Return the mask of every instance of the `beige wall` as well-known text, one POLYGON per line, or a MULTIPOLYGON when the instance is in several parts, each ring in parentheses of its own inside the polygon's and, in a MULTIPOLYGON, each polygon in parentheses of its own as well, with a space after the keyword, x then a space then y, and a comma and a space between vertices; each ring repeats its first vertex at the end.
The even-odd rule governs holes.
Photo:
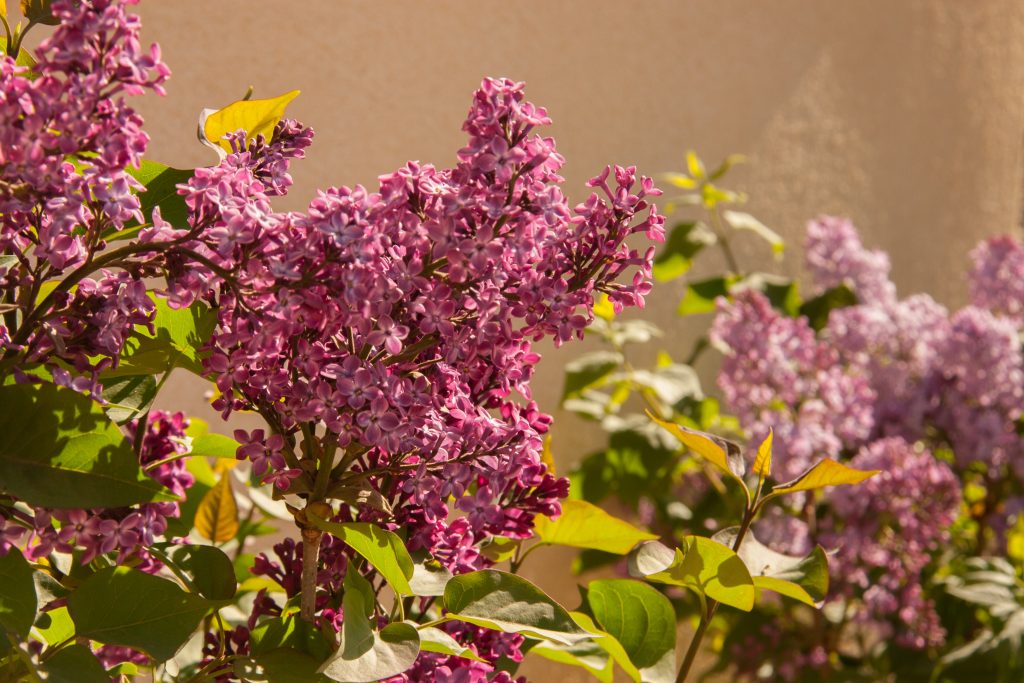
MULTIPOLYGON (((1024 4, 1016 0, 882 0, 828 3, 819 0, 614 2, 610 0, 487 2, 196 0, 142 0, 146 39, 159 41, 174 73, 166 99, 148 98, 138 103, 153 139, 151 157, 178 166, 209 164, 210 156, 193 138, 198 110, 225 105, 254 84, 257 96, 271 96, 297 87, 304 92, 289 111, 319 133, 307 160, 295 166, 296 186, 283 207, 302 208, 315 188, 333 184, 367 184, 411 158, 440 165, 451 164, 463 138, 459 128, 473 89, 484 75, 504 75, 528 81, 528 96, 549 109, 566 168, 570 197, 582 198, 583 182, 606 163, 634 163, 649 174, 678 168, 688 147, 712 161, 730 152, 746 152, 754 163, 736 173, 736 183, 752 195, 751 210, 789 239, 798 242, 804 221, 821 211, 853 216, 868 243, 891 252, 898 284, 904 293, 927 288, 947 303, 962 303, 966 251, 980 236, 1017 229, 1021 215, 1024 96, 1024 4)), ((555 413, 561 364, 583 346, 547 354, 537 383, 542 406, 555 413)), ((580 439, 579 423, 560 413, 554 436, 561 461, 567 465, 595 443, 580 439)), ((671 315, 681 289, 669 284, 652 296, 653 315, 676 336, 692 324, 671 315)), ((204 409, 197 384, 180 381, 165 402, 199 413, 204 409)), ((568 601, 575 593, 567 580, 554 588, 568 601)), ((741 252, 748 265, 759 251, 752 245, 741 252)))

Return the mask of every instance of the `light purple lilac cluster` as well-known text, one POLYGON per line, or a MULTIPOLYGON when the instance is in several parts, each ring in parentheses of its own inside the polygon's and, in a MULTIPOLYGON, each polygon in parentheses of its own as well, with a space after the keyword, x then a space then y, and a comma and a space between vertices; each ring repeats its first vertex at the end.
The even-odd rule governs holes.
MULTIPOLYGON (((778 463, 797 455, 797 463, 779 472, 778 479, 788 478, 820 457, 853 458, 853 465, 886 473, 853 490, 836 490, 817 525, 822 540, 840 547, 834 582, 837 597, 856 598, 859 619, 898 633, 900 645, 917 648, 940 644, 944 637, 931 603, 922 590, 921 573, 942 540, 961 503, 956 473, 911 443, 953 450, 957 475, 981 466, 988 486, 1024 475, 1024 444, 1016 428, 1024 406, 1019 289, 1024 270, 1024 247, 1016 240, 1001 236, 982 243, 973 253, 974 267, 970 276, 972 304, 953 314, 925 294, 898 300, 889 276, 889 261, 884 254, 864 249, 850 221, 826 217, 808 224, 807 261, 816 293, 846 284, 858 297, 859 304, 832 311, 825 329, 815 336, 804 319, 784 317, 758 292, 748 292, 720 305, 711 336, 725 355, 718 384, 755 444, 774 420, 780 444, 778 463), (807 410, 824 401, 830 410, 807 410)), ((767 518, 758 533, 793 550, 793 529, 767 518)), ((993 510, 982 523, 997 531, 1005 527, 1007 511, 993 510)), ((806 528, 796 535, 807 540, 806 528)))
POLYGON ((0 291, 18 294, 5 300, 23 310, 25 320, 14 330, 7 319, 0 321, 0 350, 5 361, 18 360, 18 364, 47 363, 60 383, 99 395, 97 372, 116 364, 123 344, 135 325, 149 325, 155 309, 142 280, 147 274, 144 264, 113 263, 106 269, 106 238, 142 217, 136 190, 142 188, 128 170, 139 165, 148 142, 141 119, 123 98, 148 91, 160 92, 169 73, 155 45, 143 50, 139 40, 140 20, 125 11, 132 0, 95 0, 75 2, 57 0, 51 8, 61 23, 36 51, 32 74, 9 58, 0 59, 0 255, 0 291), (63 278, 66 285, 47 292, 44 282, 63 278))

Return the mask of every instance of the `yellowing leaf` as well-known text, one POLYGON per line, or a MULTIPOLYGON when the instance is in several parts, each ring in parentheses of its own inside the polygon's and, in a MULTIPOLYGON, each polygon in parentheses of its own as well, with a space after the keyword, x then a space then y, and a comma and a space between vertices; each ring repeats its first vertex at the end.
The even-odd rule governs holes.
POLYGON ((701 180, 707 175, 703 164, 694 151, 689 151, 686 156, 687 167, 690 174, 694 179, 701 180))
POLYGON ((879 473, 880 470, 863 471, 848 467, 833 460, 826 458, 816 464, 793 481, 776 487, 772 490, 770 495, 773 496, 802 491, 812 490, 830 486, 859 483, 879 473))
POLYGON ((205 140, 227 152, 231 151, 230 145, 223 139, 225 135, 241 130, 246 132, 247 139, 253 139, 258 135, 263 135, 268 141, 275 127, 284 115, 287 105, 301 93, 297 89, 274 98, 253 100, 239 100, 218 111, 209 114, 201 124, 201 130, 205 140))
POLYGON ((686 446, 726 474, 743 483, 742 478, 745 468, 738 446, 726 440, 669 422, 661 420, 648 411, 648 416, 657 424, 671 433, 686 446))
POLYGON ((538 515, 535 520, 535 531, 541 543, 604 551, 619 554, 626 554, 641 541, 654 540, 657 536, 613 516, 596 506, 581 500, 567 500, 562 503, 562 514, 554 521, 544 515, 538 515))
POLYGON ((234 538, 239 529, 238 512, 236 503, 231 485, 229 473, 225 472, 221 476, 217 484, 208 491, 201 501, 196 511, 195 528, 201 536, 215 543, 222 543, 234 538))
POLYGON ((653 582, 686 587, 706 597, 745 611, 753 609, 756 593, 754 582, 746 565, 737 554, 728 547, 712 539, 698 536, 686 536, 681 547, 674 552, 659 544, 647 544, 641 548, 631 562, 631 572, 653 582))
POLYGON ((772 454, 773 432, 770 427, 768 434, 758 448, 758 450, 753 467, 754 472, 761 477, 767 477, 771 475, 772 459, 772 454))
POLYGON ((696 187, 696 181, 684 174, 671 172, 663 174, 663 179, 676 187, 683 189, 692 189, 696 187))
POLYGON ((545 436, 543 443, 543 449, 541 455, 541 460, 547 467, 549 472, 552 476, 556 476, 556 469, 555 462, 551 446, 552 436, 549 434, 545 436))
POLYGON ((607 321, 611 321, 615 316, 614 306, 606 293, 601 293, 598 299, 594 304, 593 311, 595 315, 607 321))

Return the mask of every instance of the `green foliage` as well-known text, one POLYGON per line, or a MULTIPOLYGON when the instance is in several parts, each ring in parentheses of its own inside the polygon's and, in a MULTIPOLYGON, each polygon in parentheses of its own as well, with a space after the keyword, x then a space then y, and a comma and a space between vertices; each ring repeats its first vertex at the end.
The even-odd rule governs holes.
POLYGON ((658 281, 669 281, 685 275, 691 269, 695 257, 707 246, 714 244, 716 238, 713 232, 699 222, 683 222, 675 225, 669 232, 665 244, 654 259, 653 274, 658 281))
POLYGON ((343 624, 340 644, 337 650, 322 666, 321 672, 333 680, 354 683, 369 683, 401 673, 411 666, 415 661, 420 649, 420 637, 415 627, 406 623, 392 623, 377 631, 372 630, 368 617, 373 613, 373 591, 367 581, 354 571, 348 571, 344 578, 345 590, 343 600, 345 619, 343 624))
POLYGON ((629 660, 639 672, 642 680, 654 683, 673 680, 675 660, 675 613, 669 600, 655 589, 638 581, 623 579, 591 581, 586 592, 586 603, 598 626, 621 645, 629 660))
POLYGON ((535 522, 535 531, 540 543, 598 550, 623 555, 627 553, 641 541, 657 539, 656 535, 644 531, 623 520, 616 518, 595 505, 579 500, 568 500, 563 503, 561 515, 553 521, 544 516, 538 516, 535 522))
POLYGON ((219 604, 183 590, 172 581, 125 567, 113 567, 94 573, 69 596, 68 607, 78 635, 107 644, 128 646, 141 650, 160 662, 170 659, 192 634, 206 614, 219 604))
POLYGON ((111 682, 111 677, 97 658, 85 645, 73 644, 58 651, 44 663, 43 667, 48 683, 107 683, 111 682))
POLYGON ((310 514, 310 522, 316 527, 331 534, 348 545, 370 563, 388 582, 395 591, 403 595, 413 595, 409 582, 414 572, 414 563, 401 538, 375 524, 359 522, 340 523, 328 522, 310 514))
POLYGON ((23 384, 0 386, 0 404, 5 408, 0 414, 0 432, 6 436, 0 446, 0 489, 32 504, 57 508, 117 507, 142 502, 175 500, 172 495, 143 473, 129 443, 96 403, 87 397, 51 384, 23 384))
POLYGON ((447 618, 467 622, 486 628, 569 644, 590 637, 571 617, 565 609, 530 582, 516 575, 495 570, 481 570, 457 576, 447 583, 444 595, 444 607, 448 613, 447 618))
POLYGON ((799 315, 807 318, 810 325, 815 331, 820 331, 826 326, 830 314, 833 310, 858 304, 858 300, 854 292, 845 285, 840 285, 824 292, 818 296, 803 303, 799 309, 799 315))
MULTIPOLYGON (((145 192, 139 194, 141 210, 147 222, 152 223, 152 211, 158 207, 162 218, 176 228, 188 228, 188 208, 182 195, 177 193, 177 185, 187 183, 194 174, 194 170, 185 170, 172 168, 160 163, 144 159, 139 168, 128 167, 128 172, 145 187, 145 192)), ((116 237, 116 232, 109 237, 116 237)))
POLYGON ((37 608, 37 598, 32 569, 21 553, 14 551, 0 556, 0 626, 8 635, 20 640, 25 639, 35 620, 37 608))
POLYGON ((119 367, 109 372, 109 376, 148 374, 159 374, 179 367, 202 376, 203 345, 210 336, 216 323, 216 317, 208 307, 198 302, 185 309, 172 309, 164 299, 152 295, 156 309, 153 332, 137 327, 135 334, 126 340, 119 367))
MULTIPOLYGON (((751 574, 754 586, 763 590, 769 590, 794 599, 814 607, 821 607, 828 592, 829 581, 827 556, 823 548, 817 545, 807 557, 792 556, 777 552, 759 542, 749 530, 737 553, 751 574)), ((731 527, 715 534, 712 539, 730 548, 733 544, 739 531, 738 527, 731 527)))

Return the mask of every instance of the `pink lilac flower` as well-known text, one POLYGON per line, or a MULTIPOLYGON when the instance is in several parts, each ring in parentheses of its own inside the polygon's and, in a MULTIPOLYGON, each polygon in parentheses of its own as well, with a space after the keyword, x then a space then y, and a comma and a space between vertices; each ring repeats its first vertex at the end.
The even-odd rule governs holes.
POLYGON ((1009 236, 998 236, 982 242, 971 252, 973 266, 970 272, 970 294, 972 304, 980 308, 987 309, 993 313, 1011 319, 1018 328, 1024 326, 1024 247, 1019 240, 1009 236))
POLYGON ((949 527, 956 518, 961 502, 959 481, 952 470, 929 452, 898 438, 877 440, 863 449, 851 460, 850 465, 859 469, 878 469, 882 472, 858 487, 836 487, 829 496, 832 512, 825 522, 830 528, 823 534, 824 543, 838 550, 833 562, 835 575, 841 577, 835 597, 859 597, 855 619, 872 624, 885 637, 893 637, 903 646, 917 649, 942 644, 946 638, 932 602, 922 591, 919 577, 936 552, 949 538, 949 527))
POLYGON ((849 286, 861 301, 879 303, 893 300, 896 295, 895 287, 889 279, 890 263, 886 252, 866 250, 862 245, 856 230, 848 219, 826 216, 822 216, 808 223, 805 247, 805 260, 815 285, 819 291, 845 285, 849 286))

